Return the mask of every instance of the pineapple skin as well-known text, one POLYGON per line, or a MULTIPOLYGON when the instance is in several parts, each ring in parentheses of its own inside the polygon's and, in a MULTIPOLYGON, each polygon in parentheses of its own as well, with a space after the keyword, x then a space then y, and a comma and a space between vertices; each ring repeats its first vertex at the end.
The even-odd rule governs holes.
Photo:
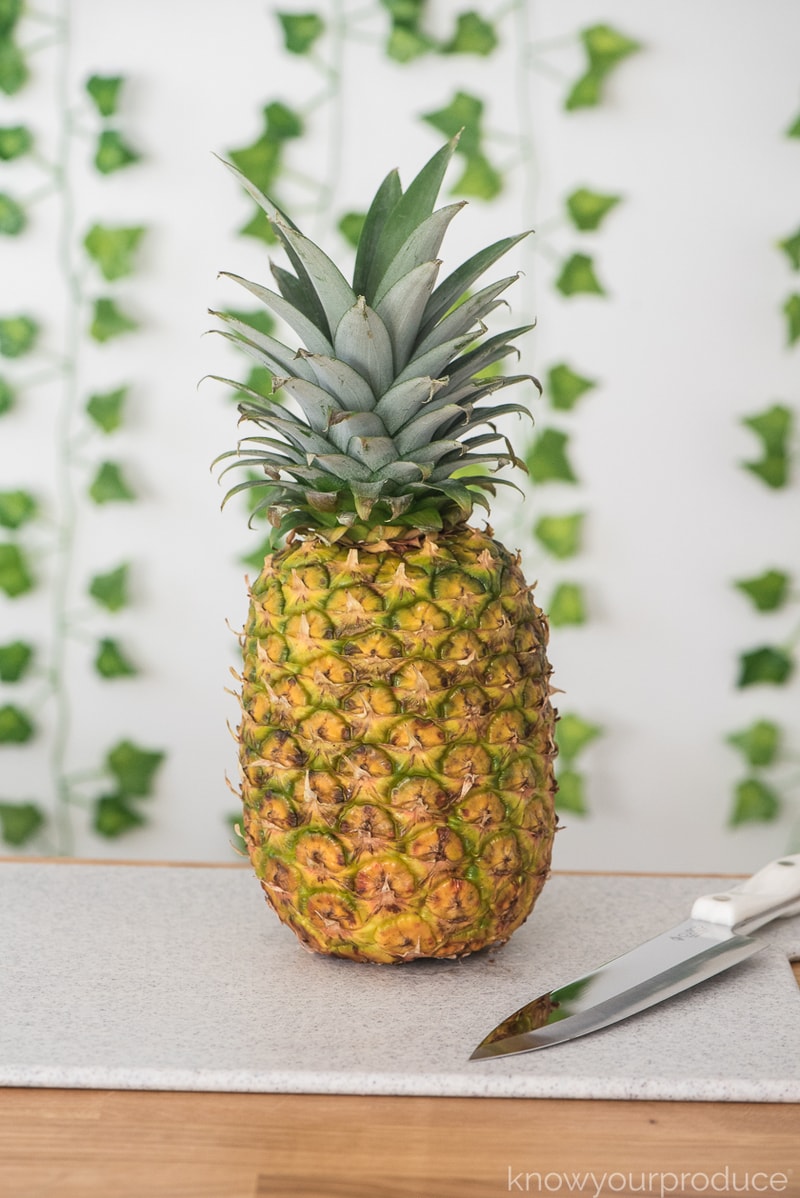
POLYGON ((252 589, 244 634, 239 741, 245 840, 268 903, 308 949, 361 962, 398 963, 422 957, 453 958, 505 942, 528 916, 548 874, 555 828, 554 727, 557 714, 550 702, 547 622, 524 579, 517 559, 487 532, 462 525, 452 531, 420 536, 402 546, 329 544, 317 537, 296 541, 268 558, 252 589))

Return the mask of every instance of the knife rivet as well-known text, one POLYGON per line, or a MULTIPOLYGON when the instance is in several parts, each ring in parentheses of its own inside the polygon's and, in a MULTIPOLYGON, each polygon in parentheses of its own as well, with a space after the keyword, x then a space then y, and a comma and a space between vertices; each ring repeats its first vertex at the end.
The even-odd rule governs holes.
POLYGON ((726 902, 731 901, 731 896, 724 894, 714 896, 714 901, 721 902, 726 902))

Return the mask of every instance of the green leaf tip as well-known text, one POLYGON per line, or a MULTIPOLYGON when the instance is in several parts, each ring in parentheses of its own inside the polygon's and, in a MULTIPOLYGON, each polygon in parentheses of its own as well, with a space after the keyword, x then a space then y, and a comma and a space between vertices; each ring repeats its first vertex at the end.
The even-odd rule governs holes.
POLYGON ((33 839, 45 823, 45 816, 39 806, 31 802, 20 802, 14 803, 0 802, 0 838, 6 844, 14 848, 23 846, 33 839))
POLYGON ((780 750, 781 730, 773 721, 758 720, 742 731, 730 734, 726 738, 726 742, 737 748, 744 756, 750 767, 767 767, 774 764, 780 750))
POLYGON ((94 668, 101 677, 108 680, 134 676, 139 671, 127 657, 117 641, 112 638, 102 638, 98 645, 94 661, 94 668))
POLYGON ((792 675, 794 668, 794 662, 790 654, 783 647, 773 646, 764 646, 740 655, 740 670, 736 685, 739 689, 759 684, 784 685, 792 675))
POLYGON ((731 826, 735 827, 747 822, 770 822, 776 819, 780 812, 781 804, 780 797, 774 789, 760 779, 748 777, 737 785, 734 792, 734 802, 729 821, 731 826))

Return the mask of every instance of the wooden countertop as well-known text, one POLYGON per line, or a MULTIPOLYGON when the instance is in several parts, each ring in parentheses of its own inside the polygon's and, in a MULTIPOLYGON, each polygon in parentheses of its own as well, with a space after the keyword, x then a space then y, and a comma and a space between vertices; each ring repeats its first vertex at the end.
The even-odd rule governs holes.
POLYGON ((732 1193, 780 1193, 800 1198, 800 1105, 786 1104, 454 1098, 0 1089, 0 1198, 319 1198, 487 1198, 519 1192, 592 1195, 732 1193))

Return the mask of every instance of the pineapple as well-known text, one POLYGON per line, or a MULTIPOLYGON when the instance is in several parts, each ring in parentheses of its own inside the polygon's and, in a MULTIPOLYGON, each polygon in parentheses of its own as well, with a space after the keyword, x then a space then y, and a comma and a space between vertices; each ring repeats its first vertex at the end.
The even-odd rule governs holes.
POLYGON ((474 282, 521 238, 508 236, 473 256, 437 286, 438 251, 448 224, 463 204, 433 209, 455 141, 442 146, 403 193, 396 171, 386 177, 370 206, 358 244, 352 287, 329 258, 241 175, 236 176, 263 208, 294 270, 272 265, 277 291, 229 274, 291 328, 302 344, 296 351, 226 314, 224 334, 274 374, 274 399, 220 378, 246 395, 240 416, 264 430, 221 457, 259 472, 228 492, 263 487, 259 505, 285 539, 252 585, 242 644, 240 755, 244 837, 269 904, 309 950, 355 960, 394 964, 422 957, 458 957, 505 941, 527 917, 548 873, 554 829, 554 710, 551 706, 546 622, 514 556, 486 531, 468 525, 475 504, 487 508, 501 465, 522 465, 492 420, 509 412, 529 413, 522 405, 496 402, 495 393, 527 376, 500 375, 488 369, 515 351, 509 341, 531 325, 485 338, 484 319, 516 275, 468 293, 474 282))

